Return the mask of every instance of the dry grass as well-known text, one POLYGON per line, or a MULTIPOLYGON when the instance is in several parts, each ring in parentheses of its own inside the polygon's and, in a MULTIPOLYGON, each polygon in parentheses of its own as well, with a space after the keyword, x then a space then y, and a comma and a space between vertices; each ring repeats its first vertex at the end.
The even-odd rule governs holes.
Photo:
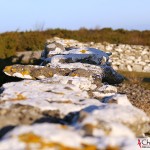
POLYGON ((120 73, 126 78, 125 82, 133 84, 137 84, 142 86, 147 89, 150 89, 150 72, 135 72, 121 71, 117 71, 120 73), (148 82, 145 82, 145 80, 146 78, 147 80, 146 81, 148 82))
POLYGON ((27 51, 42 50, 44 47, 44 42, 48 39, 52 37, 57 36, 63 38, 74 39, 83 42, 92 42, 90 41, 97 42, 107 42, 115 44, 123 43, 121 44, 140 45, 146 45, 150 46, 150 31, 136 31, 134 30, 130 31, 122 29, 114 30, 110 28, 96 29, 92 29, 80 28, 82 29, 71 31, 73 30, 59 29, 50 29, 43 31, 36 31, 16 32, 8 32, 0 34, 0 58, 7 58, 14 55, 16 53, 14 52, 23 51, 27 51))

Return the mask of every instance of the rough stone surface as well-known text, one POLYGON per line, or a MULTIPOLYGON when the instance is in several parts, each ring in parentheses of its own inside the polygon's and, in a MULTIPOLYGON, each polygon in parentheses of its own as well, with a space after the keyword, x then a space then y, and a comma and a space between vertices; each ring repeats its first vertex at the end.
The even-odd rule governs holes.
MULTIPOLYGON (((69 84, 66 83, 62 84, 53 82, 52 84, 40 81, 33 81, 31 80, 27 81, 23 81, 15 83, 15 82, 5 84, 3 87, 5 89, 1 95, 1 99, 2 105, 1 103, 0 108, 7 108, 11 106, 12 105, 17 104, 33 106, 40 109, 42 111, 50 111, 48 110, 58 111, 58 117, 62 118, 66 116, 67 114, 71 112, 75 112, 81 110, 81 109, 90 105, 99 105, 100 103, 99 101, 95 99, 91 100, 89 95, 87 91, 82 90, 80 89, 85 89, 92 88, 92 81, 81 86, 82 82, 81 82, 82 78, 76 78, 71 81, 71 78, 69 84), (15 85, 15 90, 14 88, 15 85)), ((87 80, 83 78, 83 82, 87 81, 87 80)))
POLYGON ((88 136, 87 132, 83 130, 78 130, 72 127, 62 125, 50 124, 44 123, 46 124, 35 124, 31 126, 23 126, 17 127, 13 130, 7 134, 5 135, 0 144, 0 147, 6 150, 11 149, 19 149, 24 150, 28 148, 33 150, 36 149, 54 149, 54 150, 58 149, 63 150, 61 149, 74 150, 95 150, 100 149, 98 150, 107 149, 111 149, 109 150, 116 149, 125 149, 123 150, 135 149, 138 147, 132 143, 136 142, 134 138, 135 137, 129 136, 131 137, 124 137, 120 139, 116 137, 104 137, 100 138, 95 136, 88 136))
POLYGON ((105 65, 97 66, 89 64, 75 63, 64 64, 54 65, 50 63, 49 62, 48 66, 44 66, 22 65, 17 65, 9 66, 5 67, 4 72, 6 75, 17 77, 25 79, 41 79, 51 77, 55 74, 63 75, 87 77, 87 76, 90 77, 96 78, 97 77, 100 79, 98 80, 103 80, 111 84, 118 84, 124 81, 124 77, 115 71, 112 67, 105 65))
MULTIPOLYGON (((50 52, 48 54, 46 50, 45 50, 42 52, 45 57, 44 62, 43 61, 42 65, 47 63, 49 62, 53 64, 66 63, 81 62, 85 63, 101 65, 102 64, 108 63, 109 59, 109 54, 110 56, 109 52, 108 54, 100 50, 93 48, 89 48, 85 47, 83 48, 72 49, 65 51, 60 51, 59 54, 57 50, 48 51, 50 52)), ((44 57, 40 58, 43 59, 43 58, 44 57)))
POLYGON ((16 126, 14 125, 28 124, 32 123, 39 118, 41 118, 43 116, 39 109, 31 106, 16 104, 17 105, 12 105, 12 107, 10 108, 0 108, 0 128, 4 127, 8 125, 10 126, 11 125, 16 126))
MULTIPOLYGON (((44 51, 42 53, 41 60, 46 62, 45 58, 50 57, 56 54, 62 54, 65 50, 69 50, 73 48, 77 48, 90 47, 103 50, 103 51, 112 53, 111 58, 112 61, 111 62, 114 69, 119 70, 130 71, 134 68, 135 71, 146 72, 150 72, 150 47, 148 46, 133 45, 123 44, 111 44, 103 42, 104 43, 96 43, 92 42, 86 43, 82 43, 78 41, 70 39, 64 39, 56 37, 55 36, 54 38, 47 40, 44 51), (136 65, 141 65, 140 69, 133 67, 136 65)), ((17 56, 20 57, 20 55, 23 62, 28 62, 28 63, 32 62, 32 60, 41 58, 40 57, 40 53, 42 52, 21 52, 17 53, 17 56)))
MULTIPOLYGON (((144 111, 133 106, 130 102, 125 94, 121 94, 124 90, 122 89, 118 90, 119 85, 117 85, 123 81, 123 76, 119 74, 112 68, 109 57, 112 54, 98 50, 98 46, 105 47, 110 51, 116 47, 116 56, 120 53, 122 53, 124 47, 129 51, 125 53, 129 54, 130 46, 126 45, 115 46, 105 42, 104 45, 96 44, 97 47, 89 49, 88 44, 94 47, 94 43, 87 43, 89 44, 79 43, 78 41, 55 38, 46 42, 45 49, 41 55, 41 66, 35 65, 20 65, 6 66, 4 70, 5 74, 19 78, 28 79, 17 82, 4 83, 0 89, 0 150, 27 150, 25 149, 34 150, 45 150, 47 149, 62 150, 128 150, 132 149, 134 150, 138 148, 137 141, 137 137, 146 137, 150 132, 150 119, 144 111)), ((127 65, 129 69, 133 69, 131 64, 134 60, 134 55, 132 55, 129 61, 127 65)), ((126 57, 119 56, 119 61, 126 57)), ((122 62, 117 63, 117 58, 115 62, 119 66, 122 62)), ((144 65, 146 64, 140 62, 136 64, 144 65)), ((143 52, 143 56, 148 53, 143 52)))
POLYGON ((146 116, 146 114, 135 107, 131 106, 125 106, 113 104, 109 104, 111 105, 94 106, 85 108, 85 109, 81 111, 79 117, 79 121, 85 125, 90 125, 94 127, 99 126, 97 127, 101 128, 101 123, 105 126, 107 126, 107 124, 112 123, 117 123, 122 124, 130 128, 135 134, 139 136, 143 134, 143 132, 148 132, 149 130, 150 129, 148 124, 147 124, 149 121, 149 117, 146 116), (105 123, 106 125, 104 125, 105 123), (104 115, 105 114, 107 115, 104 115))

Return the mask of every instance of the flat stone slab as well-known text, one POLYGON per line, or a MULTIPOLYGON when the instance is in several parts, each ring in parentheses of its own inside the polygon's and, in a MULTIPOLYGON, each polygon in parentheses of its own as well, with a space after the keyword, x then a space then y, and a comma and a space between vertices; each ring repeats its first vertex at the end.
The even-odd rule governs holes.
POLYGON ((36 124, 29 126, 23 126, 17 127, 4 136, 5 137, 1 139, 0 146, 1 148, 6 150, 13 149, 15 150, 17 146, 17 148, 23 150, 27 149, 27 148, 32 150, 37 149, 59 149, 80 150, 84 150, 111 149, 122 149, 127 150, 131 149, 135 149, 138 147, 133 143, 136 143, 136 139, 133 137, 127 138, 125 137, 120 139, 116 138, 107 137, 100 137, 88 136, 85 134, 87 133, 82 130, 76 129, 74 127, 64 126, 66 125, 49 124, 45 123, 43 124, 36 124))
MULTIPOLYGON (((148 123, 149 123, 150 119, 143 111, 133 106, 125 106, 113 104, 109 104, 111 105, 94 106, 88 107, 81 111, 79 117, 79 122, 84 126, 89 126, 90 128, 90 130, 94 130, 96 128, 100 129, 104 127, 107 131, 108 129, 108 135, 111 134, 113 127, 108 127, 113 123, 123 124, 133 131, 137 136, 141 136, 144 132, 148 132, 150 131, 150 127, 148 123)), ((116 132, 118 132, 117 130, 116 132)), ((122 134, 124 134, 123 132, 122 134)), ((120 134, 120 131, 119 132, 120 134)))
POLYGON ((8 108, 12 105, 17 104, 32 106, 38 108, 42 111, 51 110, 60 112, 58 113, 59 117, 63 117, 69 113, 78 111, 87 106, 92 105, 99 105, 100 103, 98 100, 94 99, 90 99, 90 97, 87 91, 81 90, 82 89, 87 88, 88 90, 88 84, 84 86, 80 86, 80 80, 75 82, 79 85, 68 84, 52 83, 46 83, 41 81, 27 80, 23 80, 25 81, 8 83, 3 85, 4 90, 0 97, 1 101, 0 109, 1 108, 8 108))
POLYGON ((48 64, 47 66, 43 66, 25 65, 14 65, 5 67, 4 72, 6 74, 10 76, 26 79, 40 79, 52 77, 55 74, 66 76, 75 76, 88 77, 92 77, 96 80, 103 80, 109 83, 113 84, 117 84, 121 83, 124 79, 124 77, 116 72, 112 67, 108 66, 98 66, 89 64, 77 63, 70 63, 68 64, 60 64, 56 65, 52 64, 48 64))
MULTIPOLYGON (((55 38, 54 40, 47 41, 45 48, 41 55, 42 65, 19 65, 5 66, 4 73, 10 76, 26 79, 18 82, 5 83, 0 89, 0 149, 5 150, 24 150, 28 149, 35 150, 41 150, 52 149, 56 150, 60 149, 67 150, 117 150, 121 149, 124 150, 137 149, 137 137, 145 137, 146 133, 150 133, 150 118, 141 110, 133 106, 132 105, 125 94, 119 94, 115 85, 123 82, 124 77, 118 73, 110 66, 109 57, 110 53, 106 53, 95 48, 89 48, 77 41, 65 40, 55 38)), ((122 51, 120 48, 118 52, 122 51)))

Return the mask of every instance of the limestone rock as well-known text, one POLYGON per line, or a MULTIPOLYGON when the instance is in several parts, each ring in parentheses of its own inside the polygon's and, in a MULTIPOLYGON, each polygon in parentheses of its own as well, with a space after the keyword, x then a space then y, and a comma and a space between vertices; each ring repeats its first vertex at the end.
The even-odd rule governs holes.
POLYGON ((126 150, 131 149, 136 149, 136 147, 133 143, 137 140, 134 138, 129 138, 123 137, 125 138, 119 138, 103 137, 86 136, 86 134, 82 130, 78 130, 72 127, 67 126, 63 125, 50 124, 44 123, 46 124, 36 124, 29 126, 23 126, 17 127, 7 134, 2 139, 0 145, 1 148, 6 150, 13 149, 15 150, 17 146, 17 149, 25 150, 27 148, 32 150, 39 149, 60 149, 81 150, 85 150, 92 149, 90 150, 105 149, 122 149, 126 150))
POLYGON ((117 92, 117 88, 113 86, 109 85, 104 85, 94 90, 92 93, 95 99, 96 98, 100 100, 104 99, 102 98, 107 98, 111 96, 116 94, 117 92))
POLYGON ((105 123, 106 121, 106 124, 111 123, 117 123, 125 125, 127 127, 132 130, 135 134, 139 136, 146 132, 147 132, 150 130, 149 123, 150 120, 148 116, 142 111, 138 109, 133 106, 123 106, 115 104, 110 104, 112 105, 93 106, 86 108, 80 112, 79 118, 79 122, 85 126, 85 125, 89 125, 93 127, 99 128, 100 127, 101 129, 101 124, 105 123), (104 115, 105 114, 107 115, 104 115))
POLYGON ((141 110, 133 106, 132 105, 125 94, 119 94, 115 85, 120 83, 123 81, 124 77, 115 71, 111 65, 109 58, 112 50, 114 51, 111 57, 113 58, 112 64, 116 66, 116 68, 124 67, 124 69, 131 69, 134 64, 142 66, 146 71, 149 70, 145 66, 149 67, 148 60, 142 61, 143 57, 138 54, 148 55, 147 50, 145 50, 143 46, 133 46, 120 44, 116 45, 107 43, 100 44, 90 43, 83 43, 73 40, 57 38, 56 37, 47 41, 45 48, 41 55, 42 62, 41 66, 35 65, 14 65, 5 67, 4 71, 7 75, 31 80, 24 80, 17 82, 4 83, 0 90, 0 137, 2 137, 0 143, 0 148, 7 150, 14 149, 20 149, 22 150, 29 149, 33 150, 38 149, 59 149, 82 150, 121 149, 126 150, 133 149, 137 149, 137 141, 136 137, 143 136, 150 131, 150 118, 141 110), (99 46, 103 47, 110 52, 110 54, 97 49, 99 46), (5 130, 12 126, 17 126, 11 130, 5 130), (134 51, 138 49, 137 53, 134 51), (94 48, 89 48, 91 46, 94 48))
POLYGON ((103 76, 103 69, 102 67, 88 64, 76 63, 72 63, 68 64, 56 65, 48 64, 48 66, 43 66, 25 65, 17 65, 9 66, 5 67, 4 72, 6 74, 10 76, 19 77, 19 78, 28 79, 40 79, 52 77, 56 74, 59 75, 68 76, 74 76, 89 77, 95 77, 95 76, 99 77, 99 80, 100 82, 103 76))
MULTIPOLYGON (((74 48, 79 48, 84 46, 82 45, 86 45, 75 40, 69 39, 64 39, 56 37, 52 38, 54 39, 47 40, 45 44, 45 48, 42 53, 41 56, 41 60, 45 60, 45 59, 57 54, 61 54, 62 53, 66 50, 74 48)), ((42 64, 43 66, 43 63, 42 64)))
POLYGON ((141 65, 136 64, 134 65, 133 66, 133 71, 142 72, 143 68, 141 65))
POLYGON ((144 69, 145 72, 150 72, 150 66, 145 66, 144 69))
POLYGON ((10 106, 18 104, 23 105, 32 106, 39 109, 41 111, 58 111, 57 117, 63 118, 64 117, 71 112, 75 112, 80 110, 88 106, 93 105, 100 105, 99 101, 95 99, 90 99, 90 96, 87 91, 82 90, 84 89, 95 88, 96 85, 92 84, 92 83, 91 79, 79 78, 75 78, 73 79, 69 79, 63 82, 63 84, 58 83, 54 81, 53 83, 49 83, 44 81, 35 81, 31 80, 23 81, 15 83, 15 82, 8 83, 3 85, 4 90, 0 97, 2 103, 0 106, 0 108, 9 108, 10 106), (87 83, 83 85, 81 85, 81 84, 86 81, 87 83))
POLYGON ((126 68, 125 64, 120 64, 119 66, 119 70, 126 70, 126 68))
POLYGON ((79 48, 87 45, 84 43, 80 43, 79 41, 71 39, 65 39, 57 37, 55 37, 46 41, 46 45, 48 45, 54 42, 56 42, 64 46, 66 48, 64 49, 71 48, 79 48))
POLYGON ((39 79, 51 77, 55 74, 60 74, 64 75, 69 73, 71 71, 68 69, 63 69, 53 68, 40 66, 28 65, 12 65, 14 66, 9 66, 5 67, 4 72, 6 74, 10 76, 19 77, 19 78, 28 79, 39 79))
MULTIPOLYGON (((64 63, 83 62, 82 63, 96 64, 99 65, 103 64, 108 63, 109 59, 109 57, 110 53, 106 53, 100 50, 93 48, 88 48, 84 47, 84 48, 73 49, 66 51, 62 51, 58 52, 57 50, 50 51, 42 64, 42 65, 47 63, 49 62, 53 64, 64 63), (56 55, 57 54, 59 55, 56 55), (55 55, 57 56, 54 56, 55 55)), ((45 49, 43 53, 45 52, 46 54, 45 49)), ((42 58, 43 60, 43 57, 42 58)))
POLYGON ((118 84, 122 82, 123 82, 124 78, 121 74, 117 73, 112 67, 108 66, 105 66, 103 67, 104 71, 104 75, 103 79, 104 81, 109 83, 110 84, 118 84))
MULTIPOLYGON (((147 67, 150 62, 149 60, 150 58, 150 50, 149 46, 129 45, 121 44, 115 45, 117 44, 101 43, 90 43, 92 42, 86 43, 82 43, 78 41, 70 39, 64 39, 56 37, 53 38, 46 41, 45 48, 42 53, 40 59, 40 55, 41 51, 33 52, 19 52, 17 53, 17 57, 13 58, 13 62, 15 62, 16 64, 17 61, 25 63, 32 63, 36 60, 41 59, 42 63, 42 65, 46 65, 47 63, 51 61, 51 59, 50 58, 55 55, 59 55, 63 53, 64 52, 69 51, 73 49, 85 48, 90 47, 97 49, 100 49, 106 52, 111 52, 112 54, 111 58, 113 63, 112 66, 114 67, 117 63, 117 65, 120 65, 116 67, 117 68, 113 68, 118 70, 118 69, 126 71, 131 70, 128 66, 134 65, 141 64, 143 66, 142 71, 143 72, 149 72, 149 70, 148 69, 144 69, 144 67, 147 67), (122 65, 123 63, 123 66, 119 66, 122 65)), ((133 70, 137 71, 136 68, 133 70)))
POLYGON ((17 105, 13 105, 9 108, 2 108, 1 106, 0 111, 0 128, 7 126, 14 126, 24 124, 29 124, 33 123, 36 120, 44 116, 40 111, 39 109, 31 106, 16 104, 17 105))
POLYGON ((127 70, 131 72, 133 70, 131 66, 132 65, 127 65, 127 70))
POLYGON ((23 65, 17 65, 9 66, 5 67, 4 72, 6 74, 10 76, 12 76, 27 79, 41 79, 51 77, 55 74, 63 75, 78 76, 82 76, 86 77, 88 74, 89 78, 90 76, 94 78, 97 77, 99 77, 99 79, 102 79, 107 82, 111 84, 116 84, 121 83, 124 79, 124 77, 115 71, 112 67, 108 66, 97 66, 89 64, 75 63, 71 63, 67 64, 57 64, 59 65, 48 64, 48 67, 44 66, 23 65), (78 71, 78 74, 74 73, 80 68, 85 70, 84 75, 82 72, 84 71, 78 71))
POLYGON ((110 104, 115 103, 121 105, 125 105, 126 106, 127 105, 132 106, 132 105, 125 94, 115 94, 110 96, 104 97, 101 101, 101 102, 106 103, 112 103, 110 104))
POLYGON ((81 89, 82 90, 93 90, 97 88, 97 84, 96 86, 95 81, 93 78, 80 77, 76 76, 63 76, 55 75, 51 78, 47 78, 42 80, 41 82, 44 83, 51 83, 49 84, 57 83, 67 85, 65 84, 70 84, 75 86, 81 89))
POLYGON ((49 43, 51 44, 47 43, 46 44, 44 51, 42 51, 41 56, 41 58, 39 58, 43 61, 47 58, 57 54, 63 53, 61 52, 65 51, 65 49, 63 45, 54 41, 55 42, 49 43))
POLYGON ((6 150, 10 149, 10 148, 15 150, 17 146, 18 149, 25 150, 27 147, 32 150, 37 149, 83 149, 83 150, 91 147, 95 150, 97 146, 94 144, 98 141, 97 140, 96 138, 92 138, 90 139, 91 141, 90 142, 86 141, 86 136, 84 139, 80 133, 73 131, 76 130, 72 128, 64 125, 48 124, 34 124, 36 125, 28 126, 24 126, 18 127, 11 132, 7 134, 4 138, 8 140, 3 140, 2 139, 2 144, 1 142, 0 147, 6 150), (73 136, 73 141, 72 139, 73 136))

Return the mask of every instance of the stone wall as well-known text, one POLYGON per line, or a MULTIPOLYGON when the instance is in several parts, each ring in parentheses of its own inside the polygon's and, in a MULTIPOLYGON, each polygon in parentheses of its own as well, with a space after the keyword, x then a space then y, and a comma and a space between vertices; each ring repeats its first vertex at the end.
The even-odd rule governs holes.
POLYGON ((106 53, 97 49, 85 47, 87 45, 68 40, 58 39, 58 41, 47 41, 45 48, 42 52, 40 60, 43 61, 40 65, 19 65, 6 66, 3 72, 10 77, 16 77, 24 79, 24 80, 17 82, 11 82, 3 84, 0 88, 0 150, 28 150, 47 150, 51 149, 56 150, 134 150, 145 147, 139 140, 139 138, 143 138, 149 141, 150 129, 150 121, 149 112, 144 110, 145 104, 149 105, 149 101, 143 97, 140 102, 136 99, 136 103, 141 104, 140 109, 131 104, 130 100, 125 93, 125 89, 119 92, 117 88, 122 84, 124 77, 121 75, 110 66, 109 59, 110 53, 106 53))
POLYGON ((96 48, 101 49, 108 52, 112 52, 112 57, 111 55, 112 62, 112 66, 117 70, 131 71, 142 72, 150 72, 150 47, 148 46, 135 45, 121 44, 115 45, 117 44, 101 43, 94 43, 90 46, 92 46, 96 48))
MULTIPOLYGON (((112 54, 112 56, 110 57, 112 65, 112 67, 116 70, 130 71, 143 72, 150 72, 150 47, 148 46, 135 45, 121 44, 111 44, 106 42, 100 43, 88 42, 90 43, 81 43, 75 40, 65 39, 63 39, 55 37, 55 38, 46 41, 49 42, 50 42, 58 40, 64 42, 66 42, 66 47, 91 47, 99 49, 106 52, 111 52, 112 54)), ((40 58, 41 51, 37 51, 33 52, 19 52, 17 53, 17 57, 22 57, 22 62, 31 63, 32 61, 40 58)), ((13 60, 16 61, 16 60, 17 59, 13 60)))

